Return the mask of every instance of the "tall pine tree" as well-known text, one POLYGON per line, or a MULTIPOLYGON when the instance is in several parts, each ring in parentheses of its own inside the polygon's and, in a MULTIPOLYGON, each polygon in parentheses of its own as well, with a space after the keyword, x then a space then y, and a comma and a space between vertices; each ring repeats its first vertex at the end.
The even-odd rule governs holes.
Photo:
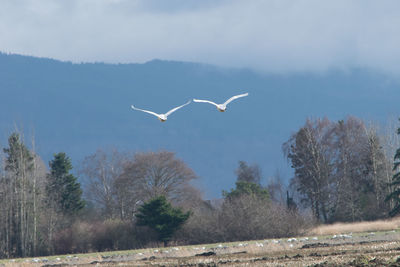
POLYGON ((49 163, 50 168, 50 172, 48 176, 48 183, 46 189, 49 201, 54 205, 57 211, 65 215, 76 215, 80 210, 84 208, 85 204, 84 200, 82 200, 82 191, 76 177, 72 174, 68 173, 72 170, 72 165, 69 157, 65 153, 61 152, 54 155, 54 159, 49 163))
MULTIPOLYGON (((386 200, 393 200, 394 206, 392 210, 389 213, 390 216, 394 216, 400 213, 400 149, 399 147, 396 151, 394 158, 394 165, 393 170, 395 173, 392 181, 391 186, 393 186, 393 193, 389 194, 386 200)), ((397 134, 400 135, 400 126, 397 131, 397 134)))

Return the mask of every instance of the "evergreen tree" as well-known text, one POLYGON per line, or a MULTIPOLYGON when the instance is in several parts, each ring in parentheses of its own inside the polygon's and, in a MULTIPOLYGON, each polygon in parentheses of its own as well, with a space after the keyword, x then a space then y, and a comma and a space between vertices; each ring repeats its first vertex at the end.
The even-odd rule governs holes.
POLYGON ((244 195, 250 195, 258 197, 265 200, 269 200, 269 193, 267 189, 262 187, 261 185, 251 182, 241 181, 237 181, 236 184, 236 189, 231 189, 231 191, 229 192, 223 191, 223 196, 227 199, 231 199, 244 195))
POLYGON ((235 170, 236 176, 237 174, 236 188, 228 192, 224 190, 222 192, 223 196, 228 200, 229 200, 245 195, 247 195, 259 198, 263 200, 269 200, 270 196, 268 191, 269 190, 260 185, 261 176, 261 172, 259 166, 255 164, 256 165, 249 166, 245 161, 239 161, 239 167, 235 170))
POLYGON ((261 180, 261 171, 258 165, 256 164, 250 166, 244 161, 239 161, 239 166, 237 170, 235 172, 237 176, 237 181, 242 181, 249 182, 257 184, 260 184, 261 180))
POLYGON ((82 191, 76 177, 72 174, 69 173, 72 168, 72 165, 69 157, 67 157, 65 153, 61 152, 54 155, 54 159, 49 163, 50 169, 50 173, 48 176, 48 183, 46 189, 48 197, 49 202, 53 205, 55 205, 57 210, 62 213, 66 215, 74 215, 78 212, 85 206, 85 202, 82 199, 82 191))
POLYGON ((9 237, 6 245, 7 251, 7 256, 24 256, 31 255, 31 251, 33 239, 30 235, 32 231, 34 218, 32 200, 33 185, 31 180, 33 167, 33 156, 21 140, 19 133, 13 133, 8 140, 9 148, 2 149, 6 155, 5 164, 6 175, 3 182, 6 189, 3 197, 5 198, 4 207, 5 213, 1 215, 6 217, 6 222, 4 228, 3 234, 9 237))
POLYGON ((7 155, 5 167, 5 171, 14 173, 18 177, 24 172, 32 170, 33 166, 33 157, 30 152, 22 142, 18 133, 12 133, 8 140, 9 148, 4 148, 3 150, 7 155))
POLYGON ((159 196, 142 205, 139 209, 139 213, 135 215, 138 220, 136 225, 143 226, 147 226, 156 231, 158 235, 158 239, 164 242, 165 247, 171 238, 174 233, 184 224, 189 217, 191 213, 190 212, 184 213, 181 209, 177 208, 173 208, 171 204, 167 200, 165 196, 159 196))
MULTIPOLYGON (((396 151, 394 158, 394 165, 393 169, 396 173, 394 174, 391 186, 393 186, 393 192, 387 196, 386 201, 393 200, 394 204, 393 208, 389 213, 390 216, 394 216, 400 213, 400 149, 399 147, 396 151)), ((397 134, 400 135, 400 126, 397 131, 397 134)))

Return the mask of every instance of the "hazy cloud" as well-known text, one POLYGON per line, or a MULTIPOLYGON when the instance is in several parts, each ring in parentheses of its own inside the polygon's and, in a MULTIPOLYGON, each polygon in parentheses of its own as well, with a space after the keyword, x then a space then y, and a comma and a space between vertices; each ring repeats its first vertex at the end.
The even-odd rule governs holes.
POLYGON ((0 5, 0 51, 53 58, 78 62, 84 61, 125 62, 144 62, 155 58, 201 62, 225 66, 246 67, 276 72, 299 71, 323 71, 330 68, 368 67, 400 76, 400 1, 344 0, 329 1, 311 0, 307 1, 281 0, 229 0, 216 1, 206 0, 141 0, 1 0, 0 5))

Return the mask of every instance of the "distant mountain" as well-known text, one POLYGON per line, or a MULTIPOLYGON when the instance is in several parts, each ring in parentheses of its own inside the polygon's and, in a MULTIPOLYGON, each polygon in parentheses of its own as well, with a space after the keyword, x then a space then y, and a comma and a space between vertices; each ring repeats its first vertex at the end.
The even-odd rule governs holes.
POLYGON ((397 80, 369 70, 331 71, 322 74, 298 73, 283 75, 258 73, 244 69, 226 69, 201 64, 154 60, 143 64, 113 64, 93 63, 75 64, 48 59, 6 54, 0 54, 0 147, 6 146, 7 137, 13 130, 15 125, 22 127, 26 136, 34 132, 38 154, 48 163, 53 153, 64 151, 72 158, 75 166, 87 155, 94 153, 96 149, 114 146, 121 150, 140 151, 155 151, 164 149, 176 152, 199 176, 198 184, 205 192, 207 197, 218 197, 223 189, 228 190, 234 186, 235 178, 234 172, 240 160, 260 164, 265 178, 272 175, 279 169, 286 178, 290 177, 291 171, 283 157, 281 146, 304 122, 307 117, 327 117, 333 120, 343 119, 349 114, 368 120, 384 121, 388 116, 399 116, 400 84, 397 80), (229 96, 249 91, 249 96, 231 103, 225 113, 218 112, 215 107, 207 104, 193 103, 171 115, 166 123, 160 123, 154 116, 129 109, 131 104, 162 113, 195 97, 224 102, 229 96))

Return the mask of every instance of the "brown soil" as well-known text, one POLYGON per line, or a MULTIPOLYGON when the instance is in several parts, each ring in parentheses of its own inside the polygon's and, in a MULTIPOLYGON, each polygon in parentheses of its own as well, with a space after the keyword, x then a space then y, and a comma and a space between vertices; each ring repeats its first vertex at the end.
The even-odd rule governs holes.
POLYGON ((349 235, 328 236, 315 238, 310 237, 306 238, 254 241, 207 245, 208 246, 194 246, 154 249, 149 249, 138 251, 122 251, 105 254, 99 253, 86 255, 62 256, 49 260, 41 258, 16 261, 7 261, 0 265, 9 266, 44 266, 48 267, 65 266, 163 266, 197 266, 201 267, 212 266, 313 266, 317 267, 344 266, 400 266, 400 233, 392 231, 374 233, 364 233, 349 235))

